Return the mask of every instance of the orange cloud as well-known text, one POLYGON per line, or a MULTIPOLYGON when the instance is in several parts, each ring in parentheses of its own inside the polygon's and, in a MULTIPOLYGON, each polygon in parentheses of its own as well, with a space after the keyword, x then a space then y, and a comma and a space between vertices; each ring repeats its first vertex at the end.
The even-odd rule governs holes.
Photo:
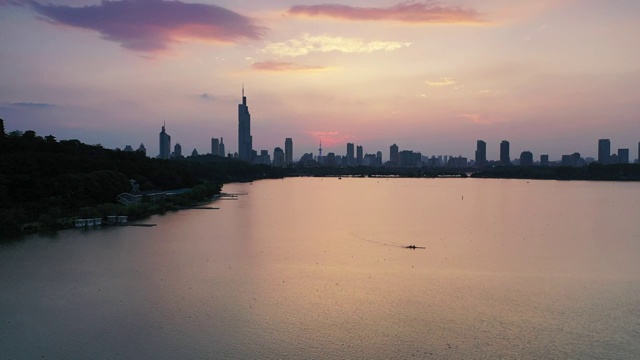
POLYGON ((386 8, 362 7, 356 7, 345 5, 331 4, 309 5, 297 5, 292 7, 288 10, 288 14, 296 16, 325 17, 354 21, 392 21, 405 23, 422 24, 449 23, 483 23, 482 15, 473 9, 465 9, 461 7, 447 6, 440 5, 436 2, 428 1, 422 2, 405 2, 386 8))
POLYGON ((262 62, 257 62, 252 64, 252 68, 255 70, 264 71, 272 71, 276 72, 293 71, 306 71, 325 70, 325 67, 315 66, 310 66, 297 64, 289 62, 267 61, 262 62))

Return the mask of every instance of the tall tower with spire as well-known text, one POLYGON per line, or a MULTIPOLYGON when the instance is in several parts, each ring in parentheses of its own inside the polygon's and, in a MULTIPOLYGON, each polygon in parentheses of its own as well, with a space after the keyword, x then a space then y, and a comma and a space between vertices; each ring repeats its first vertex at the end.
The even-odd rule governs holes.
POLYGON ((320 163, 322 163, 322 149, 323 151, 321 141, 320 139, 319 148, 319 153, 317 161, 320 163))
POLYGON ((244 86, 242 86, 242 103, 238 105, 238 153, 240 159, 248 162, 252 162, 253 153, 252 144, 252 138, 250 128, 250 115, 244 92, 244 86))
POLYGON ((160 151, 158 157, 158 158, 163 159, 168 159, 170 158, 171 148, 171 139, 170 135, 167 134, 165 130, 165 123, 163 123, 162 130, 159 135, 159 147, 160 151))

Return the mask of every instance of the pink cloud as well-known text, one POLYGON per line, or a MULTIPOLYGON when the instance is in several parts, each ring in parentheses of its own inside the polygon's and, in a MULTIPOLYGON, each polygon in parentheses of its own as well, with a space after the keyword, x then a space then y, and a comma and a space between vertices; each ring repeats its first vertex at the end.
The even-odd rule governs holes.
MULTIPOLYGON (((122 47, 137 51, 152 52, 166 49, 168 45, 186 38, 193 38, 206 41, 235 42, 245 39, 261 39, 267 28, 256 25, 253 20, 230 10, 214 5, 187 3, 179 1, 157 0, 119 0, 117 1, 103 1, 97 5, 75 7, 60 5, 44 4, 34 1, 24 2, 37 12, 43 20, 56 24, 98 31, 104 39, 118 42, 122 47)), ((13 5, 22 4, 13 0, 13 5)))
POLYGON ((318 70, 322 70, 327 68, 316 66, 310 66, 297 64, 289 62, 267 61, 262 62, 257 62, 252 64, 252 68, 255 70, 264 71, 272 71, 276 72, 293 71, 318 70))
POLYGON ((386 8, 362 7, 356 7, 345 5, 331 4, 309 5, 298 5, 291 7, 288 11, 290 15, 317 17, 321 16, 345 20, 362 21, 394 21, 398 22, 419 24, 434 23, 480 23, 484 22, 479 13, 471 9, 465 9, 460 7, 446 6, 441 5, 437 2, 429 1, 421 2, 405 2, 386 8))

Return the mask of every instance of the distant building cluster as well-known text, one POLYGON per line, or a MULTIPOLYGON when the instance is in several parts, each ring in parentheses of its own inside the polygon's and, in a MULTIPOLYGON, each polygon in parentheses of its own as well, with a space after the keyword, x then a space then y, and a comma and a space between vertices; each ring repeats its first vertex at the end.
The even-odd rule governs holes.
MULTIPOLYGON (((502 140, 499 144, 499 159, 490 161, 487 157, 487 143, 483 140, 477 140, 474 159, 469 159, 463 156, 441 155, 426 156, 418 152, 398 148, 398 144, 392 144, 389 148, 388 161, 384 162, 382 151, 365 153, 363 146, 347 142, 344 156, 331 152, 324 155, 321 141, 316 156, 312 153, 304 153, 296 163, 309 166, 318 165, 344 167, 362 166, 371 167, 423 167, 478 168, 498 166, 554 166, 579 167, 594 162, 605 164, 630 163, 630 149, 620 148, 612 154, 610 139, 598 139, 598 159, 588 157, 583 158, 579 152, 563 155, 556 161, 550 161, 548 154, 542 154, 536 159, 531 151, 522 151, 517 158, 511 159, 509 140, 502 140)), ((272 157, 267 150, 253 150, 253 138, 251 132, 251 117, 243 85, 241 102, 238 106, 238 151, 232 154, 226 152, 223 138, 211 138, 211 153, 212 156, 230 157, 255 164, 264 164, 276 166, 288 166, 294 164, 293 138, 289 137, 284 140, 284 148, 279 146, 274 148, 272 157)), ((166 124, 163 124, 159 137, 159 153, 157 157, 161 159, 179 158, 183 157, 181 143, 176 143, 171 153, 171 137, 166 131, 166 124)), ((144 143, 136 150, 146 154, 144 143)), ((124 151, 134 151, 131 146, 127 145, 124 151)), ((195 148, 190 155, 195 156, 199 153, 195 148)), ((640 141, 637 154, 640 160, 640 141)))

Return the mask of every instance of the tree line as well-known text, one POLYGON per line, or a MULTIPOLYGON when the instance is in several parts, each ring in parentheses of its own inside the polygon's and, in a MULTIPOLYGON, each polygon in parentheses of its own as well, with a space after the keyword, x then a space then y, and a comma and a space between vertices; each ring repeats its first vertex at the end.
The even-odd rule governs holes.
POLYGON ((0 240, 21 234, 24 224, 40 221, 53 224, 61 218, 78 216, 92 211, 96 214, 115 205, 117 194, 131 191, 131 180, 135 181, 142 190, 165 190, 191 188, 195 190, 175 199, 172 204, 154 204, 161 209, 149 209, 149 203, 139 216, 181 206, 219 192, 223 183, 235 181, 250 181, 263 178, 278 178, 284 176, 284 169, 263 165, 252 165, 238 160, 207 155, 171 160, 148 158, 143 152, 106 149, 99 145, 87 145, 78 140, 58 140, 52 135, 41 137, 31 130, 20 133, 5 134, 3 122, 0 118, 0 240))

